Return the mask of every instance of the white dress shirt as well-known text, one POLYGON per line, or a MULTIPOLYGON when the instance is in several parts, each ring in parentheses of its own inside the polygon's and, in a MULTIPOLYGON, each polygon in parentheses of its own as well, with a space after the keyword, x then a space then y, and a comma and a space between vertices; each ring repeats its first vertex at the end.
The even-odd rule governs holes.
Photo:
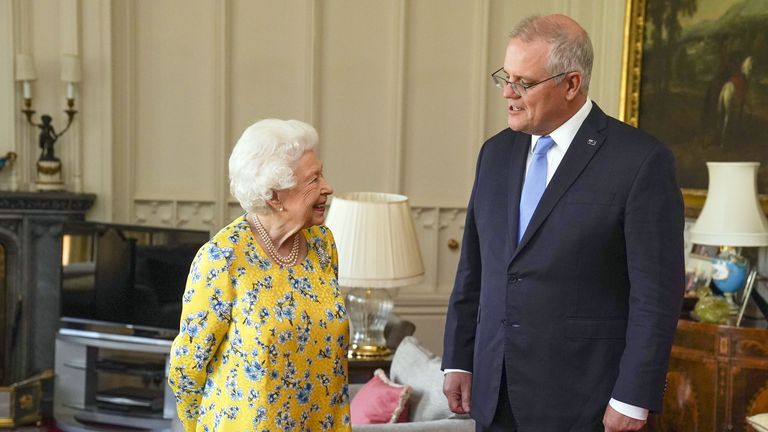
MULTIPOLYGON (((592 109, 593 103, 588 97, 583 106, 568 120, 548 135, 554 140, 555 145, 551 147, 547 153, 547 173, 546 184, 548 185, 553 176, 560 164, 576 134, 592 109)), ((648 416, 649 410, 645 408, 635 406, 611 398, 609 402, 610 406, 621 414, 635 419, 646 420, 648 416)), ((538 135, 532 135, 526 166, 526 173, 532 157, 535 146, 540 136, 538 135)), ((445 369, 443 373, 455 372, 472 373, 461 369, 445 369)))

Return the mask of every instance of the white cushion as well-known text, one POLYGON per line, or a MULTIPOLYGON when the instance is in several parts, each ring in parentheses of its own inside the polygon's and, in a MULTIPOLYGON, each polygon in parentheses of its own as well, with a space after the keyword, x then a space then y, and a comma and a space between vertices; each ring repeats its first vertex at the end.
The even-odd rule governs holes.
POLYGON ((443 382, 443 373, 441 369, 441 358, 422 346, 416 338, 409 336, 404 338, 396 350, 390 369, 390 376, 393 381, 411 386, 412 390, 409 402, 410 406, 410 420, 414 422, 444 419, 460 417, 449 410, 447 400, 442 392, 443 382))
POLYGON ((768 413, 764 413, 751 416, 746 418, 747 422, 758 432, 768 432, 768 413))

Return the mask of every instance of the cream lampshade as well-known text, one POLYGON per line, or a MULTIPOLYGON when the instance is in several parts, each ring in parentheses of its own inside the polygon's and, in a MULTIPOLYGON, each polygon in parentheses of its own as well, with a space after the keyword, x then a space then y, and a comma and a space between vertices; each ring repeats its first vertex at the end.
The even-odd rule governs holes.
POLYGON ((707 197, 701 213, 691 231, 691 239, 693 243, 708 245, 744 247, 758 247, 768 245, 768 221, 761 209, 756 187, 757 171, 760 164, 756 162, 707 162, 709 174, 709 184, 707 197))
POLYGON ((81 66, 79 56, 72 54, 62 54, 61 71, 61 80, 67 84, 67 99, 73 100, 75 96, 75 83, 79 83, 81 80, 81 66))
POLYGON ((16 56, 15 79, 22 82, 23 96, 25 100, 31 100, 32 95, 31 90, 31 82, 37 79, 35 67, 32 57, 28 54, 17 54, 16 56))
POLYGON ((333 232, 339 254, 339 284, 350 289, 346 300, 352 328, 350 356, 359 357, 376 357, 392 353, 386 346, 383 331, 393 306, 392 296, 389 289, 416 284, 423 278, 424 268, 407 197, 395 194, 364 192, 357 192, 333 198, 325 223, 333 232))
POLYGON ((20 81, 32 81, 37 79, 34 62, 30 54, 17 54, 16 57, 15 80, 20 81))

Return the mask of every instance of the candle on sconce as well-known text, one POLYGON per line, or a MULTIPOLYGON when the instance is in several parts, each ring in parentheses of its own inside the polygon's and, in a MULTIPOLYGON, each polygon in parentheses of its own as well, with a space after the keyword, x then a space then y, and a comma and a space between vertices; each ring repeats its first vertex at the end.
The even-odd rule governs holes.
POLYGON ((31 99, 32 95, 31 88, 31 81, 37 80, 34 63, 30 54, 17 54, 16 59, 16 70, 15 77, 16 81, 22 81, 22 90, 24 99, 31 99))
POLYGON ((81 81, 81 68, 79 56, 72 54, 62 54, 61 76, 61 80, 67 83, 67 99, 73 100, 75 96, 75 84, 81 81))

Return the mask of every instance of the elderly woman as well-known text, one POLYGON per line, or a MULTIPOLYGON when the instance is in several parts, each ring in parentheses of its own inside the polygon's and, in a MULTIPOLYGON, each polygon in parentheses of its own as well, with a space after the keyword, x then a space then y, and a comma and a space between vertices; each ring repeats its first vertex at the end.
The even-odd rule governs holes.
POLYGON ((337 281, 337 254, 331 231, 322 225, 331 188, 323 176, 322 166, 314 150, 318 139, 316 130, 301 121, 269 119, 258 122, 246 129, 229 158, 230 189, 246 212, 216 234, 201 248, 192 264, 184 296, 179 335, 175 339, 171 352, 169 383, 176 396, 178 413, 186 431, 337 431, 350 430, 346 351, 349 331, 347 315, 337 281))

